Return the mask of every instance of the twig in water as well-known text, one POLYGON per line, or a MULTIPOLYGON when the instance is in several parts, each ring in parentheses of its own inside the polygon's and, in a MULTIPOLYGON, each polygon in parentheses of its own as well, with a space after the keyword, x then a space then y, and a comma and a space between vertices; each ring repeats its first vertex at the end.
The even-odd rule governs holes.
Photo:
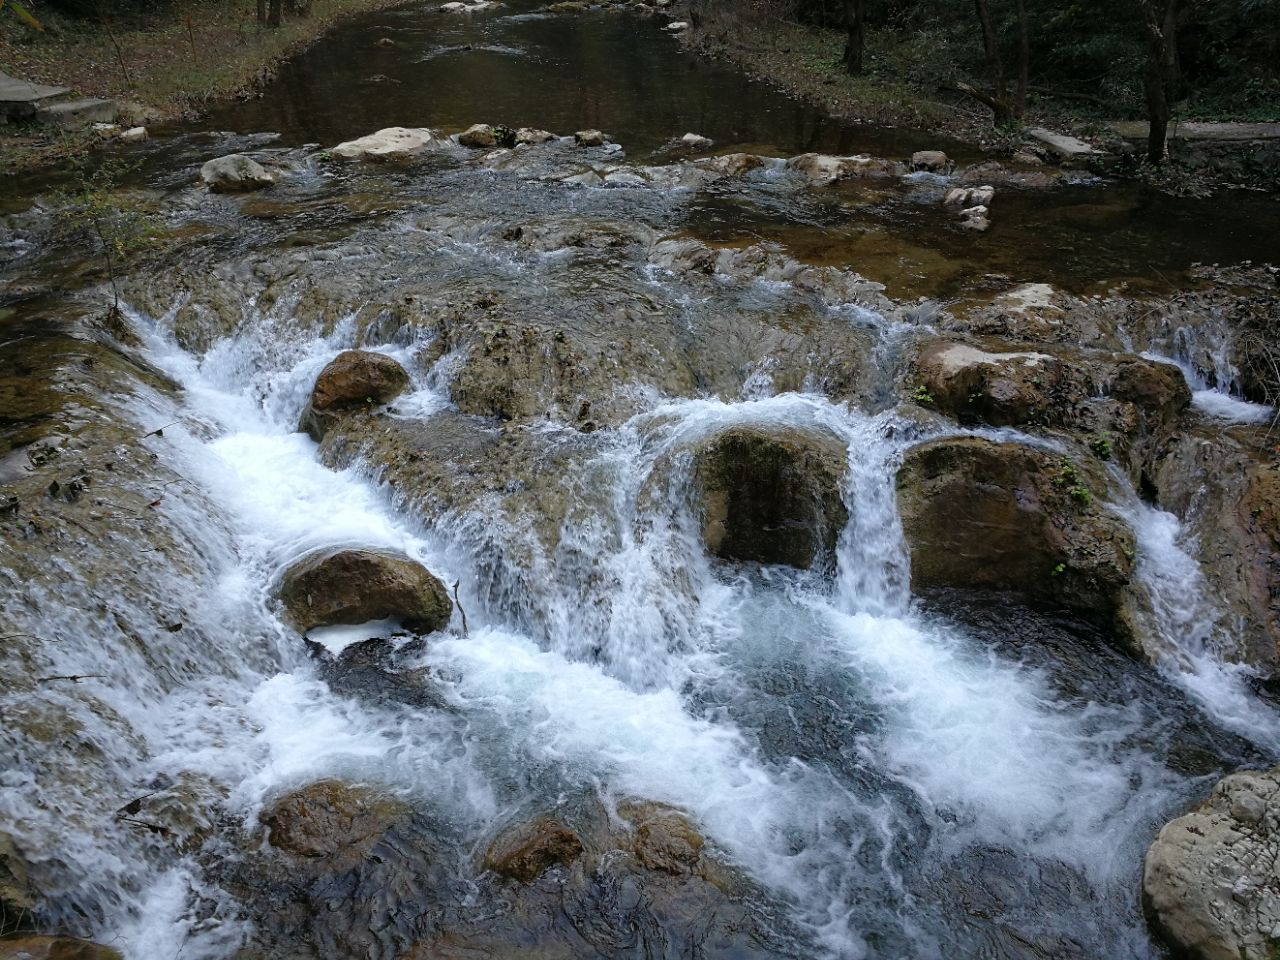
POLYGON ((459 591, 460 579, 453 584, 453 594, 455 603, 459 611, 462 620, 463 636, 468 636, 469 632, 467 617, 459 596, 459 591))
POLYGON ((88 679, 105 679, 105 675, 56 675, 45 677, 37 678, 36 682, 41 683, 64 680, 76 683, 88 679))
POLYGON ((145 439, 154 436, 163 436, 163 431, 169 427, 176 425, 183 421, 179 419, 155 429, 146 434, 142 435, 141 439, 145 439))

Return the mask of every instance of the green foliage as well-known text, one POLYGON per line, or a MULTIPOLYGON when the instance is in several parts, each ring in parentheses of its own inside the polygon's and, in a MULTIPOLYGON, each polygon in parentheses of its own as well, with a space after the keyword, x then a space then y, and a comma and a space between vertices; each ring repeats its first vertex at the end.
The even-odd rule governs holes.
POLYGON ((1055 577, 1059 576, 1066 572, 1067 568, 1065 564, 1060 562, 1052 570, 1050 576, 1055 577))
POLYGON ((1082 485, 1075 485, 1068 491, 1070 496, 1079 504, 1083 506, 1087 506, 1092 503, 1092 495, 1088 489, 1082 485))
POLYGON ((143 203, 120 190, 120 181, 133 169, 130 164, 110 158, 94 164, 93 158, 81 156, 74 163, 72 184, 56 195, 59 218, 69 235, 82 235, 91 243, 100 257, 112 290, 112 312, 119 311, 119 272, 130 258, 152 244, 157 236, 155 219, 143 203))
POLYGON ((1093 438, 1090 442, 1090 448, 1096 456, 1103 460, 1110 460, 1113 451, 1112 449, 1111 434, 1108 432, 1103 432, 1093 438))
POLYGON ((933 397, 923 385, 919 385, 914 390, 911 398, 915 403, 926 406, 932 406, 935 402, 933 397))

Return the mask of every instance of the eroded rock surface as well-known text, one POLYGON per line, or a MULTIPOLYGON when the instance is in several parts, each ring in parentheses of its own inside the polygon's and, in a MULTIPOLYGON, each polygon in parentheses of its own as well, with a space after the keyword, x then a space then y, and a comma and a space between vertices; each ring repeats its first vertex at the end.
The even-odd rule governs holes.
POLYGON ((695 482, 700 500, 703 537, 709 551, 722 559, 783 564, 806 569, 816 562, 832 560, 837 539, 849 516, 841 498, 841 485, 847 462, 846 446, 834 437, 811 436, 797 431, 769 432, 738 426, 714 438, 696 453, 695 482))
POLYGON ((449 621, 452 605, 444 585, 420 564, 404 556, 375 550, 346 549, 321 552, 305 558, 288 569, 281 580, 280 597, 290 621, 302 633, 319 626, 363 623, 376 620, 397 619, 408 629, 424 633, 442 629, 449 621))
POLYGON ((1147 852, 1143 876, 1143 901, 1154 926, 1175 951, 1191 960, 1273 960, 1280 951, 1280 875, 1275 867, 1280 857, 1280 771, 1234 773, 1219 782, 1206 802, 1164 826, 1147 852))
POLYGON ((262 189, 275 183, 276 177, 254 159, 242 154, 235 154, 207 161, 201 168, 201 179, 212 192, 246 192, 262 189))
POLYGON ((322 370, 318 377, 309 402, 301 418, 301 428, 318 441, 339 417, 352 410, 390 402, 402 393, 409 384, 409 375, 397 361, 385 355, 368 351, 350 350, 342 352, 322 370))
POLYGON ((0 940, 0 960, 124 960, 123 955, 113 948, 72 937, 31 935, 0 940))
POLYGON ((1108 619, 1116 614, 1133 567, 1134 538, 1123 522, 1098 506, 1097 496, 1102 487, 1097 477, 1067 458, 1019 444, 998 443, 978 438, 953 438, 928 442, 910 450, 897 476, 898 505, 911 558, 913 588, 950 587, 1012 591, 1032 601, 1048 601, 1108 619))

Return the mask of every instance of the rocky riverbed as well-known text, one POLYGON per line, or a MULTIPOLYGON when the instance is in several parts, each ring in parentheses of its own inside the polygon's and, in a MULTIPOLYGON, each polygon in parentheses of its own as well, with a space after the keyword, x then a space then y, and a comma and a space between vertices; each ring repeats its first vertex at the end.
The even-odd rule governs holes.
MULTIPOLYGON (((94 259, 60 234, 47 197, 6 216, 0 548, 4 768, 0 826, 1 956, 183 957, 1053 957, 1268 956, 1273 947, 1272 774, 1278 756, 1275 463, 1268 371, 1243 345, 1280 310, 1277 270, 1259 263, 1187 269, 1156 284, 1100 275, 1087 289, 1035 271, 978 278, 947 302, 805 239, 904 190, 957 238, 995 245, 1028 191, 1109 189, 1054 168, 1029 183, 1021 170, 914 155, 770 150, 749 139, 709 144, 670 129, 670 150, 631 159, 623 134, 481 115, 448 128, 356 129, 317 146, 183 130, 148 146, 149 168, 126 190, 155 212, 163 242, 117 277, 118 311, 94 259)), ((521 9, 418 16, 481 32, 555 16, 521 9)))

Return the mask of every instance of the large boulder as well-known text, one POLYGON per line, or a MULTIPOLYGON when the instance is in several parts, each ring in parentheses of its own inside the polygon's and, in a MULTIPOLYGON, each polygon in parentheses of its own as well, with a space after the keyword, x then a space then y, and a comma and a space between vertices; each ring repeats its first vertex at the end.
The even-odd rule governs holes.
POLYGON ((488 149, 498 146, 499 136, 493 125, 481 123, 472 125, 458 136, 458 143, 462 146, 474 149, 488 149))
POLYGON ((409 383, 409 375, 397 361, 385 355, 367 351, 349 350, 341 353, 323 369, 317 379, 309 402, 302 415, 300 428, 319 441, 341 414, 376 404, 385 404, 401 394, 409 383))
POLYGON ((113 948, 77 938, 60 936, 39 936, 33 935, 4 939, 0 939, 0 960, 123 960, 123 955, 113 948))
POLYGON ((234 154, 206 161, 201 168, 201 179, 211 192, 247 192, 268 187, 275 183, 275 176, 252 158, 243 154, 234 154))
POLYGON ((1049 602, 1109 620, 1117 614, 1133 567, 1134 539, 1125 524, 1097 506, 1102 484, 1085 474, 1084 468, 1061 456, 1018 444, 967 437, 941 439, 922 444, 909 451, 897 476, 898 506, 911 559, 913 589, 944 587, 1012 591, 1029 600, 1049 602))
POLYGON ((279 594, 289 620, 301 633, 322 626, 365 623, 370 621, 392 619, 399 620, 406 628, 422 633, 429 633, 446 627, 453 607, 443 584, 420 564, 403 555, 366 549, 346 549, 320 552, 307 557, 292 566, 283 576, 279 594))
POLYGON ((809 568, 822 559, 830 560, 848 515, 841 496, 841 486, 847 463, 847 448, 838 438, 791 431, 764 430, 753 427, 735 427, 713 438, 696 453, 695 483, 700 501, 703 537, 709 552, 724 559, 809 568))
POLYGON ((344 142, 329 150, 332 156, 340 159, 391 162, 404 162, 424 152, 437 141, 433 131, 423 128, 390 127, 351 141, 344 142))
POLYGON ((1275 867, 1280 858, 1280 769, 1233 774, 1219 782, 1206 802, 1164 826, 1146 854, 1143 877, 1143 901, 1152 924, 1178 956, 1193 960, 1272 960, 1280 954, 1280 878, 1275 867))

